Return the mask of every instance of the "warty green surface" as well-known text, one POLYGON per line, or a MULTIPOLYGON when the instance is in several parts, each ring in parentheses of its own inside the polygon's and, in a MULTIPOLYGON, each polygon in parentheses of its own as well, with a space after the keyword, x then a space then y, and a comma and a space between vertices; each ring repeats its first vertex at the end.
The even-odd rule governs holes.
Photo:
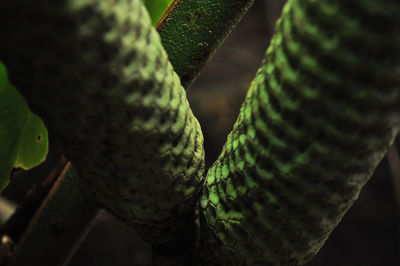
POLYGON ((353 202, 383 156, 399 130, 400 74, 400 2, 376 0, 290 0, 284 9, 282 18, 278 21, 275 35, 241 109, 239 117, 218 159, 208 172, 201 203, 201 226, 202 250, 198 256, 203 262, 199 265, 302 265, 311 259, 321 247, 330 233, 353 202))
POLYGON ((156 27, 160 34, 163 45, 175 70, 181 79, 183 87, 187 88, 191 85, 203 67, 219 47, 254 2, 254 0, 175 0, 175 5, 168 16, 156 27))
POLYGON ((158 34, 152 26, 148 14, 140 0, 70 0, 58 1, 46 0, 35 2, 23 0, 0 3, 0 19, 1 35, 8 37, 0 43, 0 57, 8 66, 11 80, 22 89, 24 95, 40 113, 62 145, 67 158, 73 163, 80 177, 88 182, 88 193, 93 193, 102 206, 128 224, 133 224, 145 239, 157 242, 177 241, 188 234, 183 225, 194 220, 194 207, 204 173, 203 139, 199 124, 193 115, 178 77, 174 72, 162 47, 158 34))

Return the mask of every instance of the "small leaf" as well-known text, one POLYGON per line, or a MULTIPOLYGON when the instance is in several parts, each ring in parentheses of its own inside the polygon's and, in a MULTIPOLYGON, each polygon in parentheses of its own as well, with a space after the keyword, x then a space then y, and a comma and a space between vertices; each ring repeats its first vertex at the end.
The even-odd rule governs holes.
POLYGON ((167 8, 174 0, 142 0, 148 11, 150 15, 153 26, 154 24, 155 26, 160 19, 167 8))
POLYGON ((26 170, 35 167, 44 161, 47 155, 48 149, 48 132, 42 120, 36 115, 31 112, 24 99, 18 91, 8 81, 6 67, 0 62, 0 191, 2 191, 9 182, 10 173, 13 168, 21 168, 26 170))

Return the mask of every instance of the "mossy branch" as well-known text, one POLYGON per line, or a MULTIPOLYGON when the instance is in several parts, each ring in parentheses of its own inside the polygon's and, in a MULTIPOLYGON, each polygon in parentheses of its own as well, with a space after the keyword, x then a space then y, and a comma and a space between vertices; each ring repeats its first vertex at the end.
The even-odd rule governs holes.
POLYGON ((181 79, 182 85, 187 89, 194 81, 203 67, 217 50, 236 25, 254 2, 254 0, 175 0, 156 27, 161 37, 162 43, 175 70, 181 79))

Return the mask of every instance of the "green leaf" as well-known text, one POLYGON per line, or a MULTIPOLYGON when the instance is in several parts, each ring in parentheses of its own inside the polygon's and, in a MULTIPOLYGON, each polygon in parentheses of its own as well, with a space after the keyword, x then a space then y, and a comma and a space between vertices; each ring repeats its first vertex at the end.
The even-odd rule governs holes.
POLYGON ((44 161, 47 155, 48 149, 48 132, 42 120, 36 115, 31 112, 24 99, 14 86, 9 84, 5 66, 0 61, 0 191, 2 191, 9 182, 10 173, 13 168, 21 168, 26 170, 35 167, 44 161))
POLYGON ((154 24, 155 26, 160 19, 167 8, 174 0, 142 0, 148 11, 150 15, 152 22, 153 26, 154 24))

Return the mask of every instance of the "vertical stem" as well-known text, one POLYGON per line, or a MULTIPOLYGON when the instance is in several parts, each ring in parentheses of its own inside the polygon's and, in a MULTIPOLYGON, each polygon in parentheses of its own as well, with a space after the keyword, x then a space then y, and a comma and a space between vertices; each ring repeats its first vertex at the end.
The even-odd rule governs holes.
POLYGON ((12 266, 49 265, 53 266, 62 265, 66 265, 89 231, 99 211, 99 209, 93 200, 85 192, 87 184, 78 178, 70 163, 67 164, 60 176, 36 213, 16 246, 14 254, 8 265, 12 266))

